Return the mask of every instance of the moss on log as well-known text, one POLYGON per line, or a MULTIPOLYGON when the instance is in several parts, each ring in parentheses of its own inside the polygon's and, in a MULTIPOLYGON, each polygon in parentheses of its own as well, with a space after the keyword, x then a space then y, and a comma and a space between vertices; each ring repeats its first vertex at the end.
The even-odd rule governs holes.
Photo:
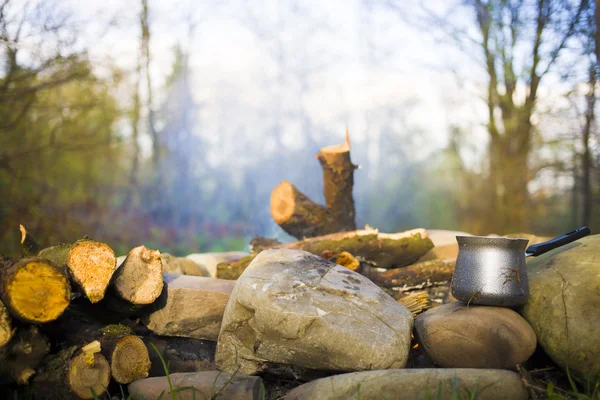
POLYGON ((143 305, 150 304, 156 300, 162 291, 163 285, 163 268, 160 251, 149 249, 142 245, 131 250, 124 261, 114 275, 112 285, 116 294, 122 299, 134 305, 143 305))
POLYGON ((107 245, 103 243, 87 239, 83 239, 71 244, 64 244, 44 249, 39 253, 39 257, 47 258, 57 265, 67 267, 73 280, 82 290, 84 295, 93 303, 99 302, 104 296, 107 288, 116 269, 116 257, 113 250, 107 245))
POLYGON ((57 265, 46 259, 37 257, 15 260, 4 258, 0 259, 0 294, 4 304, 12 316, 22 321, 32 323, 45 323, 57 319, 64 311, 70 303, 71 289, 66 268, 57 265))
POLYGON ((92 363, 86 362, 90 353, 85 351, 84 347, 72 346, 47 358, 44 364, 33 379, 33 389, 36 399, 44 400, 73 399, 94 399, 94 392, 98 397, 105 391, 109 384, 111 375, 109 364, 104 356, 99 352, 92 352, 92 363))
POLYGON ((368 278, 372 280, 377 284, 384 287, 393 287, 402 288, 406 290, 411 290, 411 288, 422 288, 443 283, 450 282, 454 271, 456 259, 438 259, 429 261, 421 262, 406 267, 390 269, 380 273, 372 270, 365 274, 368 278))
POLYGON ((12 325, 12 321, 8 311, 4 304, 0 300, 0 349, 4 347, 10 341, 13 336, 15 330, 13 329, 12 325))
POLYGON ((272 192, 270 200, 270 211, 273 218, 286 232, 299 239, 313 237, 338 232, 352 231, 356 229, 354 200, 352 195, 353 185, 353 173, 357 167, 350 161, 350 145, 347 133, 346 143, 322 148, 316 156, 320 163, 323 170, 324 190, 326 205, 322 206, 314 202, 301 192, 292 184, 284 179, 272 192))
POLYGON ((217 266, 217 273, 216 278, 230 280, 237 280, 252 261, 258 253, 254 253, 235 261, 225 262, 219 263, 217 266))
POLYGON ((374 265, 381 268, 402 267, 412 264, 434 246, 424 229, 417 229, 409 231, 393 234, 380 233, 376 230, 361 230, 337 233, 318 237, 305 239, 301 241, 275 246, 274 248, 300 249, 321 256, 327 251, 337 255, 345 251, 374 265))
POLYGON ((28 384, 42 360, 50 352, 50 346, 47 339, 39 330, 37 326, 32 325, 27 328, 19 328, 14 337, 7 345, 0 350, 0 375, 9 377, 13 381, 20 385, 28 384))

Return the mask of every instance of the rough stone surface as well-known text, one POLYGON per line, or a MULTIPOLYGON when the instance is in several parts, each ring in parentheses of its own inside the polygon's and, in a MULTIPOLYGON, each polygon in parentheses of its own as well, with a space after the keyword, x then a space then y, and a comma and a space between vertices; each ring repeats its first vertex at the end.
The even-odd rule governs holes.
POLYGON ((341 266, 300 250, 272 249, 261 252, 239 278, 226 309, 217 347, 216 361, 220 369, 230 372, 237 371, 246 374, 254 374, 264 369, 268 363, 289 364, 312 369, 344 371, 396 368, 401 368, 406 365, 410 343, 413 318, 410 312, 366 278, 341 266))
MULTIPOLYGON (((205 371, 193 373, 179 373, 169 374, 173 389, 190 388, 178 391, 176 396, 177 400, 210 399, 215 398, 233 400, 258 400, 262 383, 261 377, 237 375, 233 377, 229 374, 218 371, 205 371), (195 396, 191 387, 195 389, 195 396)), ((141 400, 158 399, 164 391, 162 399, 170 399, 169 384, 166 377, 156 377, 137 380, 127 386, 133 400, 141 400)))
POLYGON ((509 308, 471 305, 467 307, 463 302, 453 302, 430 310, 418 316, 415 321, 416 337, 428 355, 437 365, 448 368, 474 368, 515 369, 517 365, 525 362, 534 353, 536 346, 536 336, 530 325, 517 313, 509 308))
POLYGON ((595 382, 600 372, 600 234, 586 237, 537 257, 530 258, 527 265, 530 290, 530 296, 527 304, 522 308, 521 313, 534 329, 540 345, 551 358, 564 369, 568 365, 570 372, 583 380, 590 379, 595 382))
POLYGON ((356 399, 367 400, 379 400, 383 399, 392 400, 439 398, 448 399, 455 398, 452 393, 455 381, 461 398, 467 398, 467 390, 471 393, 475 392, 477 400, 528 400, 528 392, 517 373, 503 370, 475 369, 392 369, 386 370, 359 372, 332 376, 307 383, 294 389, 286 396, 284 400, 307 400, 311 399, 336 400, 356 399), (440 389, 441 396, 437 396, 440 389))
POLYGON ((238 260, 244 257, 249 255, 249 253, 240 251, 232 251, 230 252, 221 252, 201 253, 197 253, 191 254, 185 257, 190 259, 198 264, 202 265, 206 268, 209 273, 211 277, 216 278, 217 265, 222 262, 229 261, 238 260))
POLYGON ((167 253, 161 253, 161 259, 163 266, 163 270, 165 273, 180 274, 194 276, 201 276, 210 277, 211 275, 205 266, 194 261, 186 257, 176 257, 167 253))
POLYGON ((160 296, 151 306, 151 312, 142 318, 142 322, 157 335, 188 337, 199 339, 217 340, 224 311, 230 295, 235 285, 235 281, 222 280, 211 278, 171 274, 163 274, 165 288, 160 296))

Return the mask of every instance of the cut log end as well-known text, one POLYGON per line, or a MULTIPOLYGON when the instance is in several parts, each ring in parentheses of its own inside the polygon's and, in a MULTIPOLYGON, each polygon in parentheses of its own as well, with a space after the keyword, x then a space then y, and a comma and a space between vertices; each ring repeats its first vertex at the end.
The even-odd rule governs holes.
POLYGON ((4 347, 11 339, 14 333, 10 316, 4 304, 0 300, 0 348, 4 347))
POLYGON ((107 287, 116 269, 116 257, 112 249, 106 244, 90 240, 83 240, 74 244, 70 250, 68 255, 67 264, 74 279, 81 287, 91 303, 96 303, 103 299, 107 287))
POLYGON ((284 180, 273 190, 270 198, 271 206, 271 214, 275 221, 279 224, 285 223, 287 221, 292 217, 295 212, 296 206, 296 199, 294 187, 290 182, 284 180))
POLYGON ((110 381, 110 367, 105 357, 100 353, 94 353, 94 361, 91 366, 86 361, 86 354, 82 352, 71 361, 68 372, 68 381, 70 390, 82 399, 94 399, 94 393, 98 396, 106 390, 110 381))
POLYGON ((22 259, 4 272, 2 297, 12 314, 24 321, 32 323, 45 323, 57 319, 69 305, 71 292, 70 285, 66 273, 63 268, 58 267, 49 261, 41 258, 22 259))
POLYGON ((140 246, 131 250, 123 263, 118 270, 114 283, 115 290, 119 297, 135 305, 144 305, 153 303, 161 293, 163 286, 163 268, 160 251, 148 249, 144 246, 140 246))
POLYGON ((118 383, 127 384, 139 379, 147 377, 151 366, 149 354, 147 348, 142 340, 136 336, 131 335, 124 337, 118 341, 112 354, 111 361, 111 372, 113 377, 118 383))

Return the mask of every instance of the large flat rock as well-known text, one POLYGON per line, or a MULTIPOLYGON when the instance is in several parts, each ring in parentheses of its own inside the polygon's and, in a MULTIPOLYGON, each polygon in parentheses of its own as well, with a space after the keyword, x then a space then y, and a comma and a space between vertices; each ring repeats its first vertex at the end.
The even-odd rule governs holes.
POLYGON ((239 278, 226 309, 217 347, 216 361, 220 369, 230 372, 238 370, 244 374, 254 374, 264 369, 268 363, 288 364, 307 368, 323 370, 349 371, 405 367, 407 361, 413 318, 410 312, 368 279, 346 268, 301 250, 272 249, 261 252, 239 278))
POLYGON ((300 386, 291 391, 284 400, 305 400, 309 399, 330 400, 342 400, 353 399, 368 400, 443 399, 469 399, 468 392, 475 393, 475 398, 479 400, 528 400, 528 393, 518 374, 510 371, 500 370, 472 369, 391 369, 387 370, 360 372, 337 375, 316 380, 300 386))
POLYGON ((151 312, 143 317, 142 321, 150 330, 159 335, 186 337, 201 339, 216 340, 219 334, 221 323, 227 302, 236 282, 212 278, 172 274, 163 274, 164 282, 164 287, 160 296, 151 306, 151 312))

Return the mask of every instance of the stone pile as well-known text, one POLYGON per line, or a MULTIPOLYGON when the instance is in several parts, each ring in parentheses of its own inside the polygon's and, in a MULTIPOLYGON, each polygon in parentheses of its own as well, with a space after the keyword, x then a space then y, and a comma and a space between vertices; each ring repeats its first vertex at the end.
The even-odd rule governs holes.
MULTIPOLYGON (((581 382, 600 376, 600 325, 600 235, 590 236, 531 260, 528 265, 531 299, 520 309, 463 304, 449 296, 449 278, 410 287, 428 291, 433 301, 430 309, 415 316, 399 301, 408 289, 384 284, 386 275, 398 279, 415 279, 399 270, 415 271, 416 276, 428 268, 452 268, 457 249, 447 237, 453 234, 432 231, 429 236, 444 258, 444 263, 428 248, 413 265, 384 270, 363 264, 355 271, 307 251, 284 248, 265 249, 254 255, 237 280, 215 279, 219 262, 231 262, 241 257, 250 257, 247 253, 195 254, 184 259, 196 263, 204 259, 209 265, 197 265, 193 276, 163 272, 163 291, 153 303, 140 309, 114 311, 114 316, 142 337, 148 348, 152 363, 147 377, 128 384, 128 390, 133 399, 169 398, 170 385, 177 393, 177 399, 209 398, 242 399, 282 398, 291 399, 350 399, 465 398, 471 392, 478 399, 528 399, 532 382, 524 377, 522 366, 527 366, 538 346, 561 368, 567 369, 581 382), (166 377, 155 348, 169 365, 170 378, 166 377)), ((174 263, 170 257, 161 257, 164 263, 174 263)))

